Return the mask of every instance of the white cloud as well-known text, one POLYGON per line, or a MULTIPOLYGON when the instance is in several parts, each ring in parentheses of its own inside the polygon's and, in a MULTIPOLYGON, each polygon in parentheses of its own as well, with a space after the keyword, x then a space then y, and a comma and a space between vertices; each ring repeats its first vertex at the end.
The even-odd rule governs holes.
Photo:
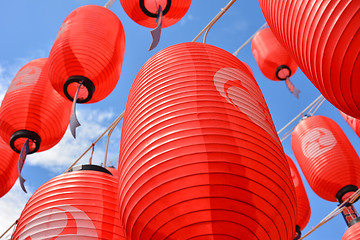
MULTIPOLYGON (((7 228, 11 226, 20 216, 21 212, 28 200, 32 193, 26 194, 21 190, 20 185, 17 181, 13 188, 4 196, 0 199, 0 234, 3 234, 7 228)), ((10 237, 13 231, 13 229, 11 229, 5 236, 5 237, 1 239, 10 239, 10 237)))
MULTIPOLYGON (((78 118, 81 124, 81 126, 77 128, 77 137, 75 140, 68 129, 63 138, 58 144, 51 149, 46 151, 33 154, 29 156, 28 164, 36 166, 43 166, 54 172, 61 172, 66 170, 85 150, 89 148, 94 141, 101 135, 116 117, 114 113, 110 110, 85 110, 78 106, 77 108, 78 118)), ((107 134, 95 145, 93 159, 93 163, 98 164, 102 163, 104 159, 107 134)), ((120 130, 117 128, 112 135, 109 148, 108 159, 110 162, 113 158, 113 157, 118 155, 119 147, 120 130)), ((80 163, 87 163, 91 154, 91 150, 81 159, 80 163)))

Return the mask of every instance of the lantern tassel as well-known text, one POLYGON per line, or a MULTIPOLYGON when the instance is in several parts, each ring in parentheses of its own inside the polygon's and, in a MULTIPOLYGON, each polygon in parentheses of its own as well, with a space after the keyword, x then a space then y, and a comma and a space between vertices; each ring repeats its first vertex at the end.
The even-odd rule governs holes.
POLYGON ((289 77, 286 77, 286 78, 285 82, 288 88, 293 95, 298 99, 299 99, 300 90, 295 87, 292 82, 291 82, 289 77))
POLYGON ((80 126, 82 126, 81 125, 78 120, 76 114, 76 105, 78 94, 83 83, 83 81, 81 81, 76 92, 75 96, 73 100, 72 111, 70 121, 70 130, 74 138, 76 139, 76 128, 80 126))
POLYGON ((23 168, 26 158, 26 157, 30 151, 29 146, 29 139, 27 139, 24 144, 20 153, 18 163, 18 172, 20 185, 22 189, 25 193, 27 193, 26 189, 24 185, 24 184, 26 180, 22 177, 21 172, 23 168))
POLYGON ((153 40, 148 50, 149 51, 155 48, 158 44, 160 40, 161 31, 162 25, 162 21, 163 13, 161 5, 159 5, 158 14, 156 19, 157 27, 154 29, 150 31, 151 35, 153 40))

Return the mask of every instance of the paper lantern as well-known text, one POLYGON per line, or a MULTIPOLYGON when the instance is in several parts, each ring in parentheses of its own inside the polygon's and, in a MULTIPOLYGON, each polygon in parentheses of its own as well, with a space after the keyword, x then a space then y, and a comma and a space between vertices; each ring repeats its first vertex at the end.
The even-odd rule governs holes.
POLYGON ((355 132, 360 138, 360 120, 356 118, 350 116, 340 111, 339 111, 341 115, 350 126, 355 132))
POLYGON ((303 120, 297 125, 292 134, 291 145, 296 158, 309 184, 317 195, 326 200, 331 201, 342 201, 348 194, 357 190, 360 185, 360 176, 357 171, 360 171, 360 160, 355 150, 339 126, 332 119, 322 116, 312 116, 303 120))
POLYGON ((157 25, 156 20, 158 13, 159 5, 161 5, 163 13, 162 27, 164 28, 172 25, 176 23, 185 15, 189 8, 191 4, 191 0, 120 0, 121 5, 128 16, 135 22, 145 27, 151 28, 155 28, 157 25))
POLYGON ((4 196, 13 186, 15 183, 18 177, 18 167, 17 169, 18 164, 17 159, 18 161, 19 154, 15 153, 0 137, 0 157, 1 155, 0 162, 0 197, 4 196))
POLYGON ((349 227, 344 234, 342 238, 342 240, 351 240, 360 239, 360 224, 359 222, 360 218, 356 218, 358 219, 355 219, 349 227))
POLYGON ((360 5, 359 1, 346 0, 334 1, 304 0, 259 0, 260 6, 270 28, 284 46, 288 49, 300 68, 327 100, 342 111, 356 118, 360 118, 360 81, 357 80, 360 78, 360 30, 359 32, 360 24, 360 5))
POLYGON ((3 99, 0 111, 0 134, 4 141, 11 146, 14 151, 20 152, 27 138, 30 140, 30 153, 47 150, 57 144, 61 139, 66 131, 70 116, 71 107, 71 103, 62 97, 53 89, 49 80, 46 66, 47 62, 47 58, 42 58, 31 61, 20 69, 12 81, 3 99))
POLYGON ((295 188, 296 196, 297 209, 296 220, 297 229, 299 230, 299 234, 301 235, 301 230, 303 230, 309 222, 311 214, 311 210, 309 200, 302 180, 299 172, 295 164, 292 159, 288 156, 286 155, 287 160, 289 164, 291 174, 295 188))
POLYGON ((31 197, 23 210, 12 239, 61 239, 100 239, 104 240, 113 239, 124 239, 121 233, 117 196, 117 179, 113 177, 109 171, 104 168, 93 165, 84 165, 79 167, 75 167, 71 172, 60 175, 43 184, 31 197))
POLYGON ((268 79, 277 81, 281 80, 285 80, 290 77, 295 73, 297 69, 297 65, 291 57, 286 49, 281 45, 272 32, 268 27, 259 31, 254 37, 252 41, 251 47, 253 55, 261 71, 268 79))
POLYGON ((295 229, 295 192, 287 162, 263 96, 253 76, 245 65, 231 54, 214 46, 201 43, 184 43, 169 47, 159 52, 146 62, 137 75, 131 88, 126 107, 123 126, 119 159, 121 216, 129 239, 186 239, 206 237, 224 239, 229 238, 258 239, 289 239, 293 237, 295 229))
POLYGON ((123 27, 117 16, 111 11, 103 7, 94 5, 86 5, 78 8, 68 15, 61 27, 49 55, 49 77, 54 88, 63 96, 72 101, 78 88, 80 82, 83 82, 77 100, 78 103, 92 103, 100 101, 109 95, 115 87, 119 79, 124 55, 125 43, 125 35, 123 27))

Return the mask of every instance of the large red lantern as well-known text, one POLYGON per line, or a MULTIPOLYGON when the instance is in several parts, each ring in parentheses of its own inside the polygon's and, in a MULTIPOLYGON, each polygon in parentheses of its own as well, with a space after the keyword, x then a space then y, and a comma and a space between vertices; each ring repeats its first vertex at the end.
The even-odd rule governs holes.
POLYGON ((0 134, 4 141, 11 146, 14 151, 20 152, 26 140, 29 139, 30 153, 47 150, 55 145, 60 141, 66 130, 69 122, 71 107, 71 103, 59 95, 52 87, 48 77, 47 62, 47 58, 42 58, 31 61, 20 69, 12 81, 3 99, 0 111, 0 134))
POLYGON ((289 164, 292 178, 293 178, 293 182, 295 187, 297 207, 296 224, 296 229, 299 236, 301 236, 301 231, 305 228, 308 223, 310 219, 311 214, 311 210, 309 200, 302 180, 299 172, 295 164, 292 159, 288 156, 286 155, 287 160, 289 164))
POLYGON ((259 0, 261 8, 269 26, 277 37, 291 53, 301 69, 315 86, 323 95, 327 100, 342 111, 356 118, 360 118, 360 81, 357 80, 360 78, 360 30, 360 5, 359 1, 345 0, 336 1, 302 0, 259 0))
POLYGON ((35 192, 26 205, 21 215, 12 239, 61 239, 100 239, 104 240, 113 239, 124 239, 121 228, 118 210, 117 191, 117 179, 113 177, 109 171, 102 167, 91 165, 85 165, 76 167, 69 172, 54 178, 44 184, 35 192))
POLYGON ((329 201, 339 201, 341 202, 353 192, 357 190, 360 185, 360 176, 358 173, 360 170, 360 160, 355 150, 339 126, 332 120, 323 116, 313 116, 304 119, 297 125, 293 132, 291 142, 294 154, 307 180, 314 191, 317 194, 322 198, 329 201))
POLYGON ((172 25, 176 23, 185 15, 189 8, 191 4, 192 0, 119 0, 124 10, 131 19, 135 22, 145 27, 151 28, 155 28, 157 25, 156 19, 158 16, 158 12, 159 6, 161 6, 163 15, 162 26, 164 28, 172 25))
POLYGON ((287 162, 263 96, 253 76, 245 65, 230 53, 216 47, 201 43, 183 43, 166 48, 155 55, 142 67, 134 81, 126 106, 121 142, 120 159, 119 158, 121 215, 128 239, 185 239, 205 237, 214 238, 273 239, 292 239, 295 229, 295 192, 287 162))
POLYGON ((0 197, 4 196, 12 187, 15 183, 18 176, 17 160, 19 156, 19 154, 15 153, 0 137, 0 157, 1 155, 0 162, 0 197))
POLYGON ((251 46, 253 55, 262 73, 268 78, 275 81, 285 80, 289 89, 294 95, 298 97, 299 90, 296 89, 292 84, 289 79, 296 71, 298 67, 286 49, 281 45, 272 32, 270 28, 266 28, 259 31, 253 38, 251 46))
POLYGON ((350 116, 340 111, 339 111, 341 115, 350 126, 355 132, 360 138, 360 120, 356 118, 350 116))
POLYGON ((100 101, 109 95, 115 87, 119 79, 123 60, 125 44, 125 36, 123 27, 117 16, 111 11, 103 7, 94 5, 86 5, 78 8, 68 15, 64 21, 59 31, 53 46, 49 55, 49 77, 54 88, 62 95, 72 101, 80 83, 82 83, 77 99, 77 103, 91 103, 100 101))

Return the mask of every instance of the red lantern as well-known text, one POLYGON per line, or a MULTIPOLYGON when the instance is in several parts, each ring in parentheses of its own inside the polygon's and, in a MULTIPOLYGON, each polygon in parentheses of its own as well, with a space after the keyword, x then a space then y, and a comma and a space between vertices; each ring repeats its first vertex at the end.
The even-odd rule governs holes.
POLYGON ((162 27, 167 27, 172 25, 176 23, 185 15, 189 8, 191 4, 191 0, 119 0, 124 10, 131 19, 137 23, 145 27, 151 28, 155 28, 157 25, 156 19, 158 15, 159 6, 161 6, 163 13, 162 27))
POLYGON ((302 120, 296 127, 293 132, 291 142, 294 154, 307 180, 314 191, 317 194, 322 198, 329 201, 344 201, 343 197, 348 197, 348 194, 357 190, 360 185, 360 176, 358 173, 360 170, 360 160, 355 150, 339 126, 332 120, 323 116, 313 116, 302 120))
POLYGON ((100 101, 109 95, 115 87, 119 79, 123 60, 125 44, 125 36, 123 27, 117 16, 111 11, 101 6, 87 5, 78 8, 68 15, 60 29, 49 56, 49 74, 52 85, 60 94, 72 101, 81 81, 82 86, 79 92, 77 100, 78 103, 91 103, 100 101))
POLYGON ((286 49, 281 45, 272 32, 268 27, 259 31, 254 37, 251 44, 252 52, 257 63, 262 73, 269 79, 277 81, 281 80, 285 80, 290 77, 296 72, 297 68, 297 64, 293 60, 286 49))
POLYGON ((360 227, 359 218, 357 218, 356 221, 354 221, 344 234, 341 240, 353 240, 360 239, 360 227))
POLYGON ((354 118, 340 111, 339 111, 341 115, 346 121, 359 137, 360 137, 360 120, 356 118, 354 118))
POLYGON ((357 80, 360 78, 360 47, 360 33, 359 29, 360 25, 360 6, 359 1, 346 0, 338 1, 326 1, 310 0, 306 1, 298 0, 280 0, 276 1, 268 0, 259 0, 260 5, 264 15, 271 29, 277 37, 291 53, 301 69, 315 86, 323 95, 327 100, 342 111, 356 118, 360 118, 360 81, 357 80))
POLYGON ((17 158, 18 160, 19 155, 12 150, 0 137, 0 157, 1 155, 0 164, 0 197, 4 196, 12 187, 16 181, 18 177, 17 158))
POLYGON ((30 153, 47 150, 55 145, 60 141, 66 130, 69 122, 71 107, 71 103, 62 97, 53 89, 49 80, 46 66, 47 62, 47 58, 42 58, 31 61, 20 69, 11 83, 2 102, 0 113, 0 134, 4 141, 11 146, 14 151, 20 152, 26 140, 29 139, 30 153))
POLYGON ((301 230, 303 230, 309 222, 311 214, 311 210, 309 200, 304 186, 299 172, 296 166, 293 161, 290 157, 286 155, 288 163, 289 163, 291 175, 293 179, 294 187, 295 185, 297 208, 296 223, 298 232, 301 236, 301 230))
POLYGON ((118 210, 117 191, 117 179, 112 176, 111 173, 104 168, 92 165, 82 165, 84 166, 76 167, 69 172, 54 178, 47 182, 38 189, 29 200, 24 209, 21 215, 12 239, 54 239, 58 238, 65 239, 125 239, 121 234, 121 230, 118 210))
POLYGON ((244 64, 230 53, 210 45, 192 42, 175 45, 162 50, 145 63, 135 79, 130 92, 126 108, 122 133, 119 165, 121 214, 128 239, 187 239, 206 236, 214 238, 273 239, 289 239, 293 237, 295 225, 295 192, 288 165, 266 104, 262 94, 253 76, 244 64))

